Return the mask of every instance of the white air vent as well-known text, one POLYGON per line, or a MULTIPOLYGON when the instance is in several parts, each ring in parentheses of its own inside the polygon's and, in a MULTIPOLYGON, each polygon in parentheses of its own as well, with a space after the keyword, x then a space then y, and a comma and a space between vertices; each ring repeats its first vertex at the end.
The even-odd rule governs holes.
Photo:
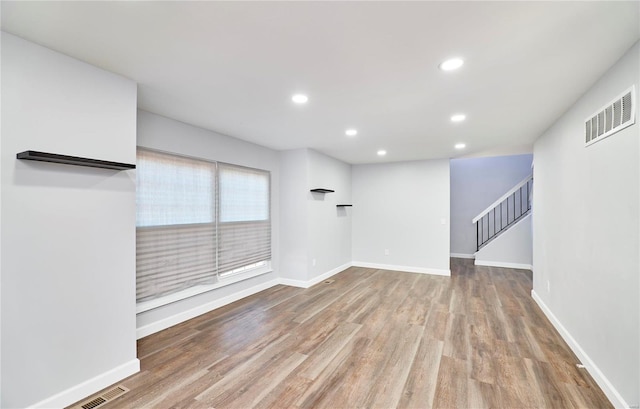
POLYGON ((636 102, 635 95, 635 87, 633 86, 626 91, 585 120, 585 145, 588 146, 613 134, 635 123, 635 106, 636 102))

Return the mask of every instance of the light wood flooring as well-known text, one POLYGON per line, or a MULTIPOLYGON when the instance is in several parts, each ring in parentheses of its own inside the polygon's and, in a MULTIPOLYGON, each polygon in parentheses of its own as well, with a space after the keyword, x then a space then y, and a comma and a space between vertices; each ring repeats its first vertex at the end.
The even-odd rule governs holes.
POLYGON ((352 267, 333 277, 333 283, 321 283, 309 289, 277 286, 138 341, 138 355, 141 360, 141 372, 119 383, 132 390, 101 408, 473 408, 609 408, 610 403, 585 370, 576 368, 577 359, 531 298, 531 272, 520 270, 474 266, 471 260, 451 259, 452 277, 444 277, 352 267))

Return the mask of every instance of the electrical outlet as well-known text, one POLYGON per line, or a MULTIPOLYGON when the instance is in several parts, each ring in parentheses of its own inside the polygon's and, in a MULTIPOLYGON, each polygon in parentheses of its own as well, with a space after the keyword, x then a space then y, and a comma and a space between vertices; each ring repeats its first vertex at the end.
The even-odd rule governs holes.
POLYGON ((384 254, 388 256, 390 254, 389 249, 385 249, 384 252, 384 254))
POLYGON ((312 266, 316 266, 316 259, 314 259, 316 258, 312 259, 312 266))
POLYGON ((551 281, 547 280, 547 292, 550 293, 550 282, 551 281))

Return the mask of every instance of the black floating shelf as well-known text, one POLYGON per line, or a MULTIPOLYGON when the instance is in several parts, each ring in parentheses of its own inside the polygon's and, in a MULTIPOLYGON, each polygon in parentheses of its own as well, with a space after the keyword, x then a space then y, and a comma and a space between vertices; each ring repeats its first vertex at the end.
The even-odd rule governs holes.
POLYGON ((312 192, 321 193, 332 193, 336 191, 328 189, 320 188, 315 188, 317 189, 313 189, 309 190, 312 192))
POLYGON ((122 170, 135 169, 137 165, 133 164, 122 163, 80 157, 33 151, 25 151, 17 154, 17 159, 26 160, 30 160, 47 162, 63 164, 107 169, 116 170, 122 170))
POLYGON ((350 204, 337 204, 336 207, 351 207, 354 205, 350 204))

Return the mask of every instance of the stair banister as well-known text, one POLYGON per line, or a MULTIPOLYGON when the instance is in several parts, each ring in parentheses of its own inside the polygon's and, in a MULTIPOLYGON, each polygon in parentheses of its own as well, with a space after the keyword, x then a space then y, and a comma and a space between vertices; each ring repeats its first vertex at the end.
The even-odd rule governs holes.
POLYGON ((519 190, 523 186, 526 184, 534 177, 532 173, 523 180, 517 184, 506 193, 480 213, 474 218, 472 219, 472 223, 474 224, 510 196, 519 190))
POLYGON ((529 176, 517 184, 473 219, 472 223, 476 225, 477 251, 481 248, 497 237, 531 212, 531 203, 530 201, 533 176, 531 173, 529 176))

